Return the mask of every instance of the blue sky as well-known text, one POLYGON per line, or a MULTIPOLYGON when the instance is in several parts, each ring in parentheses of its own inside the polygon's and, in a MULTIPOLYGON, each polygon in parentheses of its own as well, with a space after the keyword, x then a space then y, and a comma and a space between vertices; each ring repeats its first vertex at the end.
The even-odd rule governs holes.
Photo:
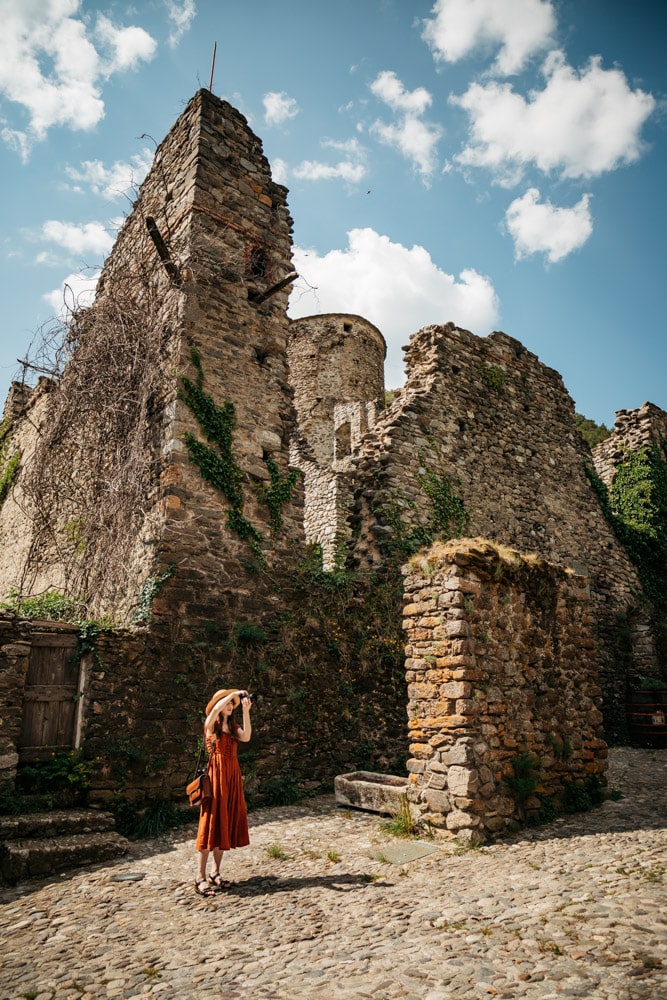
POLYGON ((35 357, 35 338, 62 310, 63 295, 83 303, 155 149, 196 89, 209 84, 213 46, 217 42, 213 91, 241 109, 262 141, 276 180, 286 185, 294 227, 296 281, 290 300, 290 316, 342 310, 364 315, 380 328, 388 342, 386 385, 394 388, 403 380, 401 347, 421 325, 453 321, 480 336, 502 329, 560 372, 579 412, 611 427, 616 409, 639 407, 646 399, 667 410, 665 314, 667 305, 665 262, 667 147, 667 3, 641 0, 388 0, 243 0, 145 0, 140 4, 79 0, 0 0, 0 173, 2 179, 0 397, 20 371, 16 358, 35 357))

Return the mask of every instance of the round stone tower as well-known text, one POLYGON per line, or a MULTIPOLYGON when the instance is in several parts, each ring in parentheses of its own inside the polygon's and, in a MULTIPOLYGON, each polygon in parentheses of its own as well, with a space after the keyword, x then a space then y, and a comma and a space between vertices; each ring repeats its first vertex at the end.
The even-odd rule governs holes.
POLYGON ((321 544, 324 568, 335 566, 339 550, 348 535, 347 521, 351 500, 349 477, 353 457, 360 447, 367 430, 374 424, 376 415, 384 406, 384 362, 387 344, 378 329, 362 317, 345 314, 321 314, 291 321, 287 350, 290 384, 293 388, 299 433, 294 437, 291 452, 291 463, 303 470, 305 491, 304 526, 307 541, 321 544))
POLYGON ((293 389, 299 427, 318 465, 343 471, 348 468, 350 456, 356 451, 365 432, 374 422, 376 413, 384 407, 384 361, 386 354, 386 343, 380 331, 371 323, 359 316, 346 314, 331 313, 305 317, 291 322, 288 344, 289 381, 293 389))

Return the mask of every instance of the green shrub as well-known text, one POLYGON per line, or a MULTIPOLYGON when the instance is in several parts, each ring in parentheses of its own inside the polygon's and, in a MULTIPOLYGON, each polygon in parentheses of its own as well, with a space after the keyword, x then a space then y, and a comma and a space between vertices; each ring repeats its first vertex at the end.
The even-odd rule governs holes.
POLYGON ((118 832, 131 839, 138 839, 154 837, 174 828, 194 822, 198 816, 196 810, 180 809, 168 799, 157 797, 138 803, 119 796, 111 803, 111 810, 114 816, 118 832))
POLYGON ((51 807, 78 805, 85 804, 91 781, 93 762, 85 759, 81 750, 55 750, 49 760, 21 766, 16 775, 16 790, 23 795, 45 795, 51 803, 51 807))

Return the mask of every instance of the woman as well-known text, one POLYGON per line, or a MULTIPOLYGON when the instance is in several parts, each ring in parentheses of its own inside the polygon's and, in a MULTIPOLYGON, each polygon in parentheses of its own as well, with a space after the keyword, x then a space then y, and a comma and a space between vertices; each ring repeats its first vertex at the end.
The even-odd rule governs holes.
POLYGON ((248 845, 249 841, 247 814, 243 791, 242 778, 237 756, 237 742, 249 742, 252 731, 250 717, 251 699, 246 692, 231 689, 217 691, 207 705, 204 732, 205 745, 209 755, 208 770, 212 788, 212 797, 202 804, 195 847, 199 855, 195 889, 198 894, 207 897, 232 885, 220 875, 220 866, 224 851, 248 845), (233 718, 234 709, 242 704, 243 716, 242 726, 238 726, 233 718), (213 869, 207 877, 206 871, 208 856, 213 851, 213 869))

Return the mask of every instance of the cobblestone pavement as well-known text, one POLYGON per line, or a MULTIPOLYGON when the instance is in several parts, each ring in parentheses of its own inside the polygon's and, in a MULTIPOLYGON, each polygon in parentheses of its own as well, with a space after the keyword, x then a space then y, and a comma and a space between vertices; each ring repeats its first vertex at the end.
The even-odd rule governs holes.
POLYGON ((343 810, 329 797, 304 805, 266 809, 251 813, 251 847, 225 855, 224 872, 235 882, 232 889, 209 900, 195 895, 192 830, 133 845, 131 854, 117 862, 0 890, 0 999, 5 1000, 91 1000, 101 998, 221 998, 421 1000, 584 997, 611 1000, 667 1000, 667 750, 610 750, 609 786, 624 793, 621 799, 473 851, 442 840, 430 854, 402 864, 389 863, 393 851, 415 847, 386 833, 378 815, 343 810))

